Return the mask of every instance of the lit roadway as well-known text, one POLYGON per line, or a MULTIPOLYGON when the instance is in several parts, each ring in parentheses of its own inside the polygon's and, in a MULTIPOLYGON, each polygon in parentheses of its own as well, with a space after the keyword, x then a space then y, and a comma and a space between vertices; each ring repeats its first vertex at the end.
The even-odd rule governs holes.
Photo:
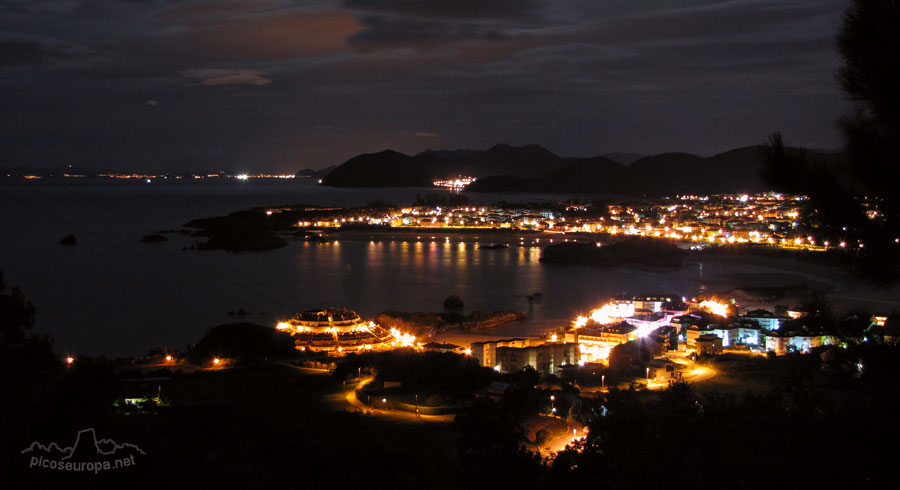
MULTIPOLYGON (((680 356, 670 359, 674 362, 680 365, 685 369, 682 372, 682 377, 684 381, 692 383, 699 383, 709 380, 717 374, 715 370, 708 366, 696 366, 693 361, 688 360, 686 356, 680 356)), ((659 390, 664 389, 668 387, 668 379, 661 382, 652 382, 648 383, 648 389, 659 390)))
MULTIPOLYGON (((682 366, 682 379, 687 382, 694 383, 699 383, 707 381, 717 375, 716 371, 712 368, 708 366, 694 366, 692 362, 685 358, 671 358, 672 361, 682 366)), ((651 381, 647 383, 646 388, 652 390, 662 390, 668 388, 669 384, 669 380, 663 380, 661 381, 651 381)), ((588 393, 607 392, 609 389, 608 385, 603 387, 586 387, 581 389, 581 393, 588 393)), ((635 381, 641 382, 647 378, 638 378, 635 381)))
POLYGON ((451 422, 455 418, 455 414, 441 415, 428 415, 419 413, 418 418, 415 413, 401 410, 395 410, 381 409, 367 405, 358 399, 356 395, 356 391, 372 381, 375 377, 368 377, 360 380, 356 386, 345 391, 343 397, 350 406, 364 413, 369 413, 383 417, 406 422, 451 422))
MULTIPOLYGON (((349 411, 365 413, 375 415, 389 419, 406 422, 451 422, 455 419, 455 414, 441 415, 433 415, 419 414, 417 418, 415 413, 401 410, 391 410, 368 406, 356 397, 356 390, 375 379, 371 376, 359 380, 358 384, 346 383, 344 389, 325 397, 330 401, 349 411)), ((278 362, 277 364, 309 374, 327 374, 328 370, 307 368, 294 365, 289 362, 278 362)))

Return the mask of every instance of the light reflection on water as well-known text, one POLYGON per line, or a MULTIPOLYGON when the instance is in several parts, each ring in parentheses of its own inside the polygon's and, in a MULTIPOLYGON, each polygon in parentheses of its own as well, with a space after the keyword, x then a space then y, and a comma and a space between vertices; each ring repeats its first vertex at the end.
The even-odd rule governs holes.
MULTIPOLYGON (((761 266, 721 263, 689 264, 679 269, 603 268, 541 265, 539 246, 512 244, 508 249, 478 249, 478 244, 431 234, 409 240, 341 240, 329 242, 292 242, 289 246, 265 253, 188 252, 180 250, 194 239, 174 234, 167 243, 155 245, 140 244, 141 233, 176 228, 188 218, 215 215, 222 209, 239 209, 267 203, 315 200, 291 188, 255 189, 111 187, 78 189, 104 207, 98 208, 68 192, 48 186, 35 195, 32 188, 4 187, 0 193, 0 219, 5 224, 0 241, 0 265, 10 286, 19 286, 38 309, 36 330, 55 336, 57 352, 120 355, 143 353, 160 344, 179 349, 200 339, 208 328, 221 323, 244 321, 268 324, 303 309, 326 306, 349 307, 370 318, 385 310, 441 311, 444 299, 454 293, 464 300, 466 314, 478 309, 526 311, 530 318, 523 324, 500 329, 499 335, 521 335, 558 325, 620 292, 694 294, 708 281, 724 273, 768 273, 780 271, 761 266), (73 231, 79 235, 77 247, 58 246, 59 238, 73 231), (243 318, 226 314, 241 308, 253 313, 243 318), (527 296, 542 292, 540 300, 530 305, 527 296), (121 220, 125 215, 141 227, 121 220), (17 200, 3 198, 15 191, 17 200)), ((311 195, 336 196, 318 188, 300 190, 311 195)), ((480 244, 490 244, 492 239, 481 237, 480 244)), ((369 198, 369 194, 359 194, 355 199, 369 198)))
MULTIPOLYGON (((42 257, 25 257, 26 261, 42 262, 47 270, 45 279, 30 277, 13 267, 18 283, 38 307, 38 330, 52 334, 61 348, 72 351, 117 354, 143 353, 156 344, 178 348, 198 340, 206 329, 222 322, 247 321, 267 324, 301 310, 326 306, 348 307, 369 318, 389 309, 404 311, 442 311, 444 298, 454 294, 463 298, 466 314, 479 309, 525 311, 530 317, 525 323, 501 329, 497 335, 526 335, 567 322, 578 312, 584 312, 619 292, 695 294, 701 287, 697 265, 671 270, 541 265, 539 246, 511 246, 506 249, 479 249, 477 242, 413 241, 391 240, 344 240, 328 242, 295 242, 286 247, 265 253, 183 252, 177 240, 161 245, 193 261, 177 264, 179 275, 116 249, 87 241, 73 249, 54 246, 42 257), (241 318, 225 314, 241 308, 258 314, 241 318), (540 300, 529 303, 528 296, 541 292, 540 300), (194 261, 204 268, 191 268, 194 261)), ((705 276, 721 271, 741 272, 733 266, 713 263, 706 265, 705 276)), ((747 266, 751 272, 759 271, 759 266, 747 266)))

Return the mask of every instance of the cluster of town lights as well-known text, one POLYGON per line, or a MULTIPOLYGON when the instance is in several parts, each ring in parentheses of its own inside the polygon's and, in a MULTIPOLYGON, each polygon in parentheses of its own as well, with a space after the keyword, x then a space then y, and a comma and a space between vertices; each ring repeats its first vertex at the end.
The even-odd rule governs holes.
POLYGON ((390 329, 391 334, 394 339, 393 344, 402 347, 410 347, 417 346, 415 342, 416 338, 414 335, 403 332, 395 328, 390 329))
MULTIPOLYGON (((571 323, 572 330, 576 332, 586 332, 576 336, 580 357, 579 364, 608 361, 613 346, 620 342, 598 339, 595 333, 587 332, 586 328, 591 323, 598 326, 611 325, 622 321, 626 322, 637 313, 634 302, 613 300, 593 310, 587 315, 578 315, 571 323)), ((695 304, 702 310, 725 318, 729 317, 729 305, 713 298, 695 304)), ((634 325, 633 338, 643 338, 648 336, 656 327, 649 323, 639 322, 634 325)), ((547 338, 551 342, 560 342, 560 334, 554 333, 547 338)))
POLYGON ((728 305, 723 303, 712 300, 705 300, 700 303, 700 308, 713 314, 719 316, 726 318, 729 316, 728 311, 728 305))
MULTIPOLYGON (((340 333, 347 332, 356 333, 365 332, 373 335, 375 339, 378 339, 382 346, 388 346, 391 348, 398 348, 407 347, 420 348, 422 343, 416 342, 417 339, 415 335, 402 331, 396 328, 391 328, 388 336, 378 333, 379 327, 376 323, 372 321, 347 327, 331 326, 320 329, 303 325, 296 325, 286 322, 279 322, 275 328, 280 331, 286 332, 292 335, 298 333, 310 333, 319 331, 333 335, 337 340, 340 333)), ((371 344, 366 344, 359 347, 365 350, 371 350, 376 347, 371 344)), ((338 352, 344 352, 343 347, 339 345, 334 349, 338 352)), ((305 351, 306 347, 299 347, 300 351, 305 351)))
MULTIPOLYGON (((386 210, 348 210, 335 216, 334 209, 321 209, 329 213, 295 222, 299 228, 338 228, 348 223, 355 223, 405 229, 502 229, 539 232, 550 235, 596 233, 618 236, 633 236, 681 241, 694 247, 754 245, 788 249, 818 251, 864 247, 860 241, 848 241, 843 237, 828 238, 811 234, 798 222, 806 197, 775 194, 751 195, 679 196, 674 203, 669 199, 638 204, 610 204, 598 213, 581 215, 577 213, 591 210, 589 206, 569 205, 565 212, 531 207, 417 206, 386 210)), ((456 179, 439 182, 451 187, 457 184, 456 179)), ((870 209, 868 215, 872 219, 878 219, 878 212, 870 209)))

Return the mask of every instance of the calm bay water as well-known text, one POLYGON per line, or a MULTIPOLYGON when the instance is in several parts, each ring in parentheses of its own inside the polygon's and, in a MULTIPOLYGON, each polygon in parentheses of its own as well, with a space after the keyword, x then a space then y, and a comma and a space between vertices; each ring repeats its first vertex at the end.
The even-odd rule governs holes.
MULTIPOLYGON (((755 274, 776 272, 765 266, 723 263, 689 264, 679 269, 657 270, 624 267, 605 269, 582 266, 552 266, 539 264, 540 247, 527 245, 498 250, 477 249, 478 245, 435 234, 403 240, 341 240, 323 243, 297 241, 279 250, 259 253, 194 252, 181 250, 192 239, 172 234, 169 242, 151 245, 139 242, 143 235, 164 229, 177 229, 189 219, 216 215, 257 206, 292 203, 360 205, 375 198, 402 205, 413 201, 417 193, 435 192, 430 189, 335 189, 295 183, 273 184, 146 184, 65 185, 8 183, 0 185, 0 265, 10 286, 19 286, 38 309, 36 330, 54 336, 57 352, 116 355, 140 355, 156 345, 179 349, 200 339, 208 328, 225 322, 246 321, 269 324, 305 309, 326 306, 349 307, 370 318, 387 309, 410 311, 441 311, 444 298, 454 293, 464 299, 466 313, 479 309, 509 309, 528 312, 530 319, 523 324, 504 328, 496 334, 527 335, 565 322, 617 293, 670 293, 692 295, 703 289, 710 278, 737 273, 755 274), (74 248, 58 245, 60 238, 74 232, 79 240, 74 248), (227 313, 241 308, 251 313, 242 318, 227 313), (526 296, 541 292, 540 300, 530 305, 526 296)), ((481 202, 529 200, 554 196, 526 195, 476 196, 481 202)))

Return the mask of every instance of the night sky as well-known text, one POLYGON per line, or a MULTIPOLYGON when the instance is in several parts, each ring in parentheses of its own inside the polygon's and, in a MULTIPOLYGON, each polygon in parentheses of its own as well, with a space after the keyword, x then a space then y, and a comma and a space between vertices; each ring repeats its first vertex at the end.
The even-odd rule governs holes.
POLYGON ((517 145, 537 143, 563 156, 588 156, 611 152, 655 153, 681 150, 706 155, 736 147, 761 143, 773 130, 781 130, 789 143, 830 150, 841 146, 835 120, 850 108, 833 79, 839 63, 834 41, 846 0, 378 0, 314 1, 0 0, 0 155, 27 166, 48 167, 70 164, 98 169, 287 171, 336 165, 357 154, 391 148, 411 154, 427 149, 486 148, 501 142, 517 145))

